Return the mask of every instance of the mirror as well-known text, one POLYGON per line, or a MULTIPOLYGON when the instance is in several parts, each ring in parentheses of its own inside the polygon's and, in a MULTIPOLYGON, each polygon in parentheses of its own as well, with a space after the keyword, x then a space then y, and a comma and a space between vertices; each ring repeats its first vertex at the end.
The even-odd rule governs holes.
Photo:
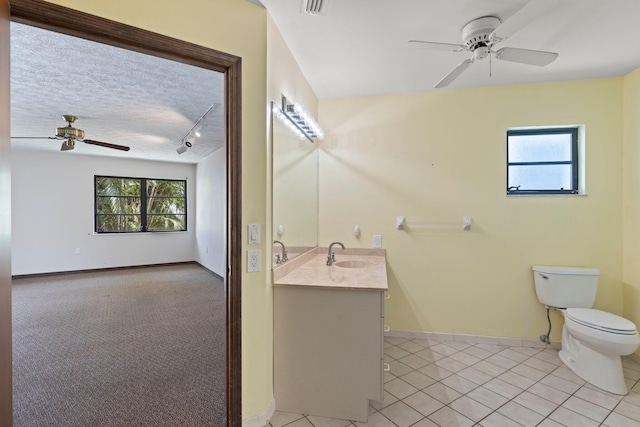
MULTIPOLYGON (((288 261, 317 246, 318 232, 318 154, 317 145, 305 138, 301 140, 294 134, 272 113, 272 219, 273 239, 281 242, 285 245, 288 261)), ((275 243, 273 247, 273 257, 272 264, 273 268, 282 265, 282 245, 275 243)))

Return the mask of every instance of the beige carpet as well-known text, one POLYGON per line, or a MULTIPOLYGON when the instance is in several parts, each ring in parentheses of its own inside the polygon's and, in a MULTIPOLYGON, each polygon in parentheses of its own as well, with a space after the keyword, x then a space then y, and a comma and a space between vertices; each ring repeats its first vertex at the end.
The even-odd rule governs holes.
POLYGON ((13 333, 14 427, 39 426, 223 426, 225 417, 225 293, 223 283, 196 263, 13 279, 13 333))

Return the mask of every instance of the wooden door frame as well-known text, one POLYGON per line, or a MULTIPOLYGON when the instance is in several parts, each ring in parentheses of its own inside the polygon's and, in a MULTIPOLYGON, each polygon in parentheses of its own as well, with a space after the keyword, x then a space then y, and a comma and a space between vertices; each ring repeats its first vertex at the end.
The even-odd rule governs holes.
POLYGON ((9 0, 11 20, 45 29, 176 61, 224 73, 225 96, 227 191, 227 223, 226 322, 226 410, 227 426, 242 426, 241 403, 241 298, 241 185, 241 58, 236 56, 82 12, 39 0, 9 0))
POLYGON ((10 146, 10 108, 9 95, 10 89, 9 62, 10 52, 9 39, 10 29, 8 0, 0 0, 0 426, 11 426, 12 420, 12 370, 11 287, 11 241, 10 146))

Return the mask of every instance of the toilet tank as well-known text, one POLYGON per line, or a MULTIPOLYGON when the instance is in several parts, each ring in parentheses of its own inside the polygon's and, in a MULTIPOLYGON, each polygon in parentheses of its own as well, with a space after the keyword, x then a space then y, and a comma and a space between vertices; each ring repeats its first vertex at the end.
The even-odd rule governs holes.
POLYGON ((593 307, 597 291, 598 281, 600 273, 599 269, 589 268, 549 266, 533 266, 534 278, 536 293, 538 298, 541 303, 547 306, 559 308, 589 308, 593 307))

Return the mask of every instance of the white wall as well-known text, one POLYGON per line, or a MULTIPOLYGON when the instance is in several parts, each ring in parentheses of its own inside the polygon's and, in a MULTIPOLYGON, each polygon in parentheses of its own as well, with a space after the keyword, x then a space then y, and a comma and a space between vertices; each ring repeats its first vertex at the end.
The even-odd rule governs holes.
POLYGON ((75 152, 67 153, 45 153, 12 149, 12 275, 31 274, 190 261, 194 261, 195 210, 195 165, 177 164, 146 161, 85 156, 75 152), (175 179, 187 179, 188 197, 188 232, 154 233, 98 235, 94 234, 94 175, 107 175, 175 179))
POLYGON ((226 150, 222 148, 217 150, 198 163, 196 169, 196 202, 195 215, 196 219, 195 238, 195 260, 210 270, 225 278, 226 251, 226 150))

